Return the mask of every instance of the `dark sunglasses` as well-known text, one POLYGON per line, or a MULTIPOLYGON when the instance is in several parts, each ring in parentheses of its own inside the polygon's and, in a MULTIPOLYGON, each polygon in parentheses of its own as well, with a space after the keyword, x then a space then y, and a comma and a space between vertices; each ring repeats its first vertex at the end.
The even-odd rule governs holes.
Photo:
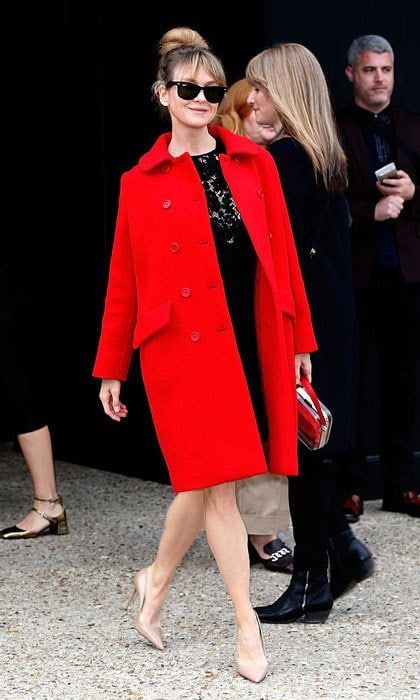
POLYGON ((203 91, 206 100, 210 103, 215 104, 221 102, 228 88, 221 86, 201 86, 193 83, 182 81, 169 81, 166 85, 167 88, 177 85, 177 93, 180 98, 184 100, 192 100, 198 96, 201 91, 203 91))

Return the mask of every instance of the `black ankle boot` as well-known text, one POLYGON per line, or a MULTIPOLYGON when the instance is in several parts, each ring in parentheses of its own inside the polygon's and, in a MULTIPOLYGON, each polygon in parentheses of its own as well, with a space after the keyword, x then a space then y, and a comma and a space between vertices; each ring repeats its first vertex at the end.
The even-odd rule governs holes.
POLYGON ((301 618, 304 623, 322 623, 327 619, 333 604, 333 599, 326 574, 312 573, 308 571, 300 570, 293 573, 289 587, 273 604, 254 608, 260 620, 265 623, 286 623, 295 621, 301 618))
POLYGON ((328 551, 330 562, 330 587, 333 598, 336 599, 350 590, 359 582, 369 577, 374 572, 374 564, 372 555, 368 548, 359 540, 354 536, 350 529, 329 540, 328 551))

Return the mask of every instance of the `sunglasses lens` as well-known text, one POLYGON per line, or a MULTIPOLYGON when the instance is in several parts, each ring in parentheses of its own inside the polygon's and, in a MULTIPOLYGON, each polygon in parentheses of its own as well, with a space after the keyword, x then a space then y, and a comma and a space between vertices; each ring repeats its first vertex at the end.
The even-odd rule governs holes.
POLYGON ((224 87, 218 86, 209 86, 204 88, 204 94, 207 101, 211 103, 217 103, 221 102, 226 91, 224 87))
POLYGON ((177 87, 178 96, 182 99, 187 100, 192 100, 197 97, 201 90, 203 90, 205 98, 208 102, 215 104, 221 102, 226 91, 226 88, 219 86, 212 86, 202 87, 194 83, 184 82, 173 82, 177 87))
POLYGON ((187 100, 191 100, 195 98, 200 93, 201 88, 195 84, 191 83, 183 82, 184 83, 179 82, 181 83, 177 83, 177 88, 178 96, 182 99, 187 100))

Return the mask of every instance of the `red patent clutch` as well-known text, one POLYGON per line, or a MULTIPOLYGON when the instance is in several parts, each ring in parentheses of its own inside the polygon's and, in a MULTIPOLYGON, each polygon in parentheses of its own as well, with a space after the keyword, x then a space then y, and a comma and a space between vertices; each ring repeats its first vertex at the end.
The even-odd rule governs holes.
POLYGON ((296 387, 298 412, 298 439, 310 450, 316 450, 325 446, 329 439, 332 425, 332 416, 329 410, 318 398, 313 388, 306 378, 302 377, 301 384, 296 387))

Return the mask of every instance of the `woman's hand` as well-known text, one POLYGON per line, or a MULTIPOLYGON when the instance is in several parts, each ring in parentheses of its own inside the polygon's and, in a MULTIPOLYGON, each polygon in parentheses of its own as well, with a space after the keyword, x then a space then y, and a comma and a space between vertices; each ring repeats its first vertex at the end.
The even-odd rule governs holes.
POLYGON ((121 381, 110 379, 102 379, 101 386, 99 394, 99 398, 102 404, 105 414, 109 416, 113 420, 119 422, 128 415, 128 409, 119 399, 121 388, 121 381))
POLYGON ((312 368, 311 361, 309 353, 295 354, 295 366, 296 384, 300 384, 301 375, 302 376, 306 377, 309 382, 313 381, 311 372, 312 368))

